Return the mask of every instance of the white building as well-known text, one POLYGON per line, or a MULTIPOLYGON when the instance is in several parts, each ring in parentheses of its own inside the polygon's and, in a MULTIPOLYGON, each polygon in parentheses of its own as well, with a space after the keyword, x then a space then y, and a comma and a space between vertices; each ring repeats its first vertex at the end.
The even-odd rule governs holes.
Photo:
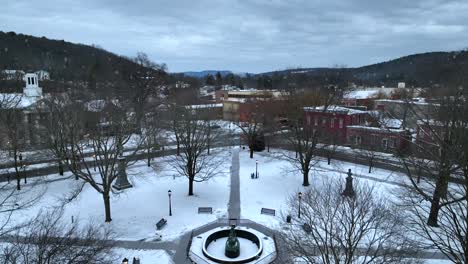
POLYGON ((24 96, 29 97, 34 97, 39 98, 43 95, 41 86, 40 88, 39 86, 38 79, 38 75, 35 73, 27 73, 24 77, 25 82, 26 80, 26 85, 23 91, 24 96))

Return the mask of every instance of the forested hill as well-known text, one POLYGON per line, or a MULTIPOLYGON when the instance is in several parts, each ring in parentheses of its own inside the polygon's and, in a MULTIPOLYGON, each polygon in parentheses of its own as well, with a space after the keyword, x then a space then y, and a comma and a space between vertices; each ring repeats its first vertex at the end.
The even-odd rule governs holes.
POLYGON ((345 74, 354 81, 374 85, 383 85, 392 86, 399 82, 405 82, 410 85, 419 86, 430 86, 434 84, 453 84, 458 85, 462 84, 466 85, 468 82, 468 50, 463 51, 445 52, 434 52, 411 55, 384 62, 361 67, 351 68, 312 68, 290 69, 282 71, 278 71, 261 74, 270 76, 277 75, 298 75, 316 77, 333 75, 333 73, 345 74))
POLYGON ((382 81, 404 81, 415 85, 428 86, 432 84, 466 84, 468 76, 468 51, 447 52, 435 52, 412 55, 389 61, 362 67, 352 69, 353 76, 362 80, 367 80, 375 82, 382 81))
POLYGON ((0 69, 12 69, 29 71, 46 70, 50 72, 52 78, 56 80, 68 80, 103 81, 110 80, 117 76, 120 71, 134 67, 136 65, 130 59, 114 54, 97 47, 72 43, 61 40, 53 40, 42 37, 37 37, 10 32, 6 33, 0 31, 0 69))

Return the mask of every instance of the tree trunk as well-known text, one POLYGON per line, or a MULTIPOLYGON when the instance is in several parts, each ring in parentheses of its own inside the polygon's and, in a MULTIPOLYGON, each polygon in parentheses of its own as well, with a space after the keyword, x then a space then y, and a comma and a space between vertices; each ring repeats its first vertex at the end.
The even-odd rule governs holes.
POLYGON ((309 169, 307 168, 305 169, 303 169, 303 184, 301 185, 305 186, 309 186, 310 185, 309 180, 309 169))
POLYGON ((147 166, 150 167, 151 165, 150 149, 151 148, 148 148, 147 153, 147 166))
POLYGON ((435 188, 432 199, 431 204, 430 214, 429 215, 427 224, 430 226, 437 227, 438 225, 438 216, 440 208, 440 201, 444 194, 446 195, 447 193, 448 181, 447 176, 447 172, 446 174, 444 170, 442 171, 441 171, 437 180, 435 188))
POLYGON ((189 177, 189 191, 188 195, 191 196, 193 195, 193 185, 194 181, 192 177, 189 177))
POLYGON ((421 166, 418 167, 417 181, 418 185, 420 183, 422 170, 421 166))
POLYGON ((17 184, 17 190, 21 190, 21 186, 20 177, 19 170, 18 172, 17 168, 15 168, 16 170, 17 184))
POLYGON ((427 224, 430 226, 434 227, 438 227, 438 216, 440 208, 439 206, 440 200, 440 196, 436 195, 438 196, 435 195, 432 200, 431 205, 430 213, 428 219, 427 224))
POLYGON ((447 168, 444 168, 440 173, 441 182, 440 183, 440 197, 444 199, 447 199, 448 189, 449 173, 447 168))
POLYGON ((104 194, 103 196, 105 209, 105 222, 110 222, 112 221, 111 216, 110 196, 108 194, 104 194))
POLYGON ((176 153, 179 157, 180 153, 180 145, 178 141, 177 144, 177 148, 176 153))
POLYGON ((20 176, 21 176, 19 171, 18 168, 18 164, 16 152, 14 154, 15 158, 14 161, 15 171, 17 182, 17 190, 21 190, 21 181, 20 176))
POLYGON ((250 157, 252 160, 253 156, 253 153, 254 151, 252 147, 250 147, 249 151, 250 149, 250 157))
POLYGON ((60 160, 58 165, 59 167, 59 175, 63 176, 64 174, 63 165, 61 160, 60 160))

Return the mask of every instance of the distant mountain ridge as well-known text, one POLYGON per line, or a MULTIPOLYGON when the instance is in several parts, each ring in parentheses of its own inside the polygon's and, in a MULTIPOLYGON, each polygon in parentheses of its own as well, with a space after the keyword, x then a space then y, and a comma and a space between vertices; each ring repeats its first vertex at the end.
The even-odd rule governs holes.
POLYGON ((205 70, 203 71, 192 71, 180 72, 180 74, 184 74, 186 76, 198 78, 204 78, 209 75, 212 75, 214 76, 219 72, 223 78, 224 77, 227 75, 232 73, 231 71, 225 70, 205 70))
POLYGON ((393 84, 397 82, 405 82, 411 85, 418 86, 429 86, 435 84, 453 84, 460 85, 468 83, 468 50, 444 52, 432 52, 410 55, 383 62, 360 67, 348 68, 301 68, 291 69, 261 73, 258 75, 265 75, 269 76, 291 74, 302 74, 312 76, 328 75, 332 74, 341 73, 347 74, 355 80, 378 85, 393 84))
MULTIPOLYGON (((7 33, 0 31, 0 70, 10 69, 30 71, 45 70, 50 71, 52 79, 59 80, 74 81, 74 80, 99 82, 112 80, 133 69, 137 66, 132 60, 126 57, 117 55, 95 46, 67 42, 63 40, 53 40, 42 37, 37 37, 11 32, 7 33)), ((352 68, 305 68, 291 69, 248 75, 252 78, 259 78, 263 76, 283 75, 288 74, 297 75, 306 79, 310 77, 319 77, 325 80, 337 75, 344 74, 352 81, 375 85, 386 85, 398 82, 404 82, 414 86, 429 86, 435 84, 447 84, 466 85, 468 81, 468 50, 463 51, 443 52, 431 52, 411 55, 383 62, 365 66, 352 68)), ((219 71, 223 77, 232 73, 244 77, 248 73, 238 73, 227 70, 183 71, 183 75, 199 78, 205 78, 208 74, 215 75, 219 71)))

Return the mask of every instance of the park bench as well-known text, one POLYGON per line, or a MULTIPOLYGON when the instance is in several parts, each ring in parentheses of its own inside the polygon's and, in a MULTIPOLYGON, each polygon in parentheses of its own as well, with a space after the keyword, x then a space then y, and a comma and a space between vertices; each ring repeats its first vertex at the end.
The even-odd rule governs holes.
POLYGON ((198 211, 199 215, 201 213, 208 213, 212 214, 212 207, 198 207, 198 211))
POLYGON ((306 223, 304 223, 303 226, 303 230, 307 233, 311 233, 312 229, 310 225, 306 223))
POLYGON ((261 214, 265 214, 275 216, 275 210, 273 209, 265 208, 261 208, 261 214))
POLYGON ((163 229, 161 228, 163 227, 167 224, 167 220, 163 218, 156 223, 157 230, 163 229))

